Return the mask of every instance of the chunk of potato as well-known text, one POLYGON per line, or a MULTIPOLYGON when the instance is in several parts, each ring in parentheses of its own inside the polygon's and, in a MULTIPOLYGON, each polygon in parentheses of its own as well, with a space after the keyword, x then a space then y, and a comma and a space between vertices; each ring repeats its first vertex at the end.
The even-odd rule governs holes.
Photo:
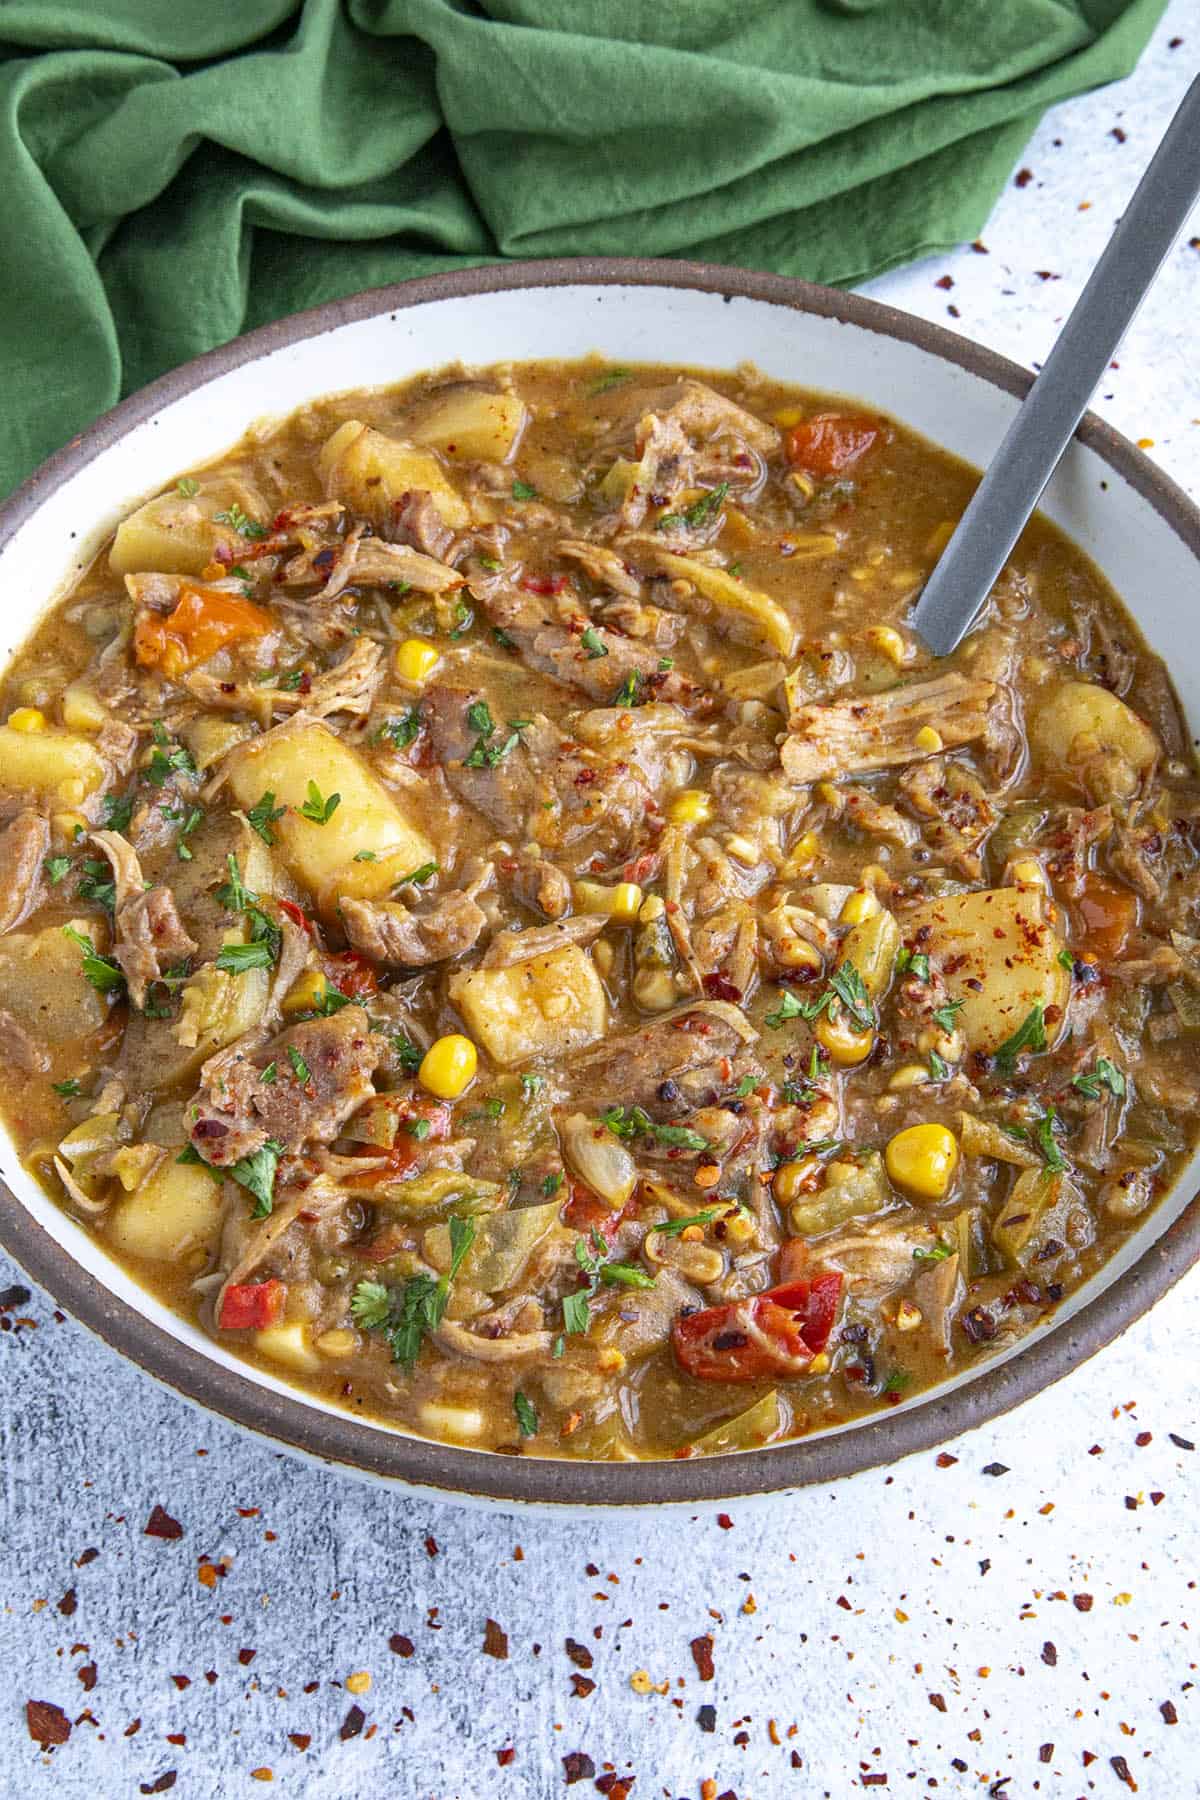
POLYGON ((512 454, 528 419, 527 409, 517 395, 463 386, 442 391, 422 405, 410 433, 416 443, 432 447, 458 460, 506 462, 512 454))
POLYGON ((306 1374, 318 1372, 323 1365, 320 1355, 313 1346, 310 1326, 300 1321, 287 1321, 255 1330, 251 1341, 255 1350, 269 1360, 295 1373, 306 1374))
POLYGON ((167 1150, 140 1186, 117 1202, 110 1215, 107 1228, 111 1243, 120 1253, 172 1263, 198 1249, 210 1249, 220 1228, 224 1204, 222 1185, 203 1166, 178 1163, 176 1150, 167 1150))
MULTIPOLYGON (((54 1046, 87 1038, 103 1024, 109 1010, 105 1000, 83 977, 80 948, 56 925, 34 933, 12 933, 0 940, 0 990, 4 995, 3 1006, 36 1043, 41 1042, 54 1046)), ((90 934, 99 949, 102 934, 96 931, 94 921, 75 920, 78 930, 90 934)))
POLYGON ((253 736, 253 727, 218 715, 201 715, 184 723, 180 729, 180 736, 191 754, 198 773, 203 773, 235 746, 253 736))
MULTIPOLYGON (((1063 946, 1047 920, 1048 898, 1038 889, 1001 888, 937 898, 905 910, 902 922, 906 941, 918 943, 941 973, 951 997, 963 1001, 955 1021, 971 1050, 989 1054, 1013 1035, 1035 1005, 1065 1013, 1070 984, 1069 972, 1058 959, 1063 946)), ((1056 1035, 1052 1018, 1046 1029, 1051 1042, 1056 1035)))
POLYGON ((63 725, 70 731, 87 734, 100 732, 111 719, 111 713, 94 689, 84 681, 71 682, 63 691, 61 705, 63 725))
POLYGON ((1097 798, 1128 797, 1153 766, 1161 751, 1155 732, 1123 701, 1098 684, 1071 680, 1047 692, 1031 723, 1031 739, 1035 752, 1045 762, 1078 775, 1097 798))
MULTIPOLYGON (((690 582, 718 611, 713 623, 735 640, 763 645, 789 658, 795 653, 799 636, 798 631, 782 607, 768 595, 752 588, 725 571, 689 557, 661 550, 655 559, 667 573, 690 582)), ((685 606, 689 604, 686 598, 679 603, 685 606)))
POLYGON ((272 825, 284 861, 293 876, 314 895, 323 914, 333 915, 339 896, 370 898, 389 893, 404 876, 436 858, 430 841, 405 814, 358 753, 318 722, 313 722, 251 742, 232 759, 229 782, 240 805, 249 810, 268 792, 288 811, 272 825), (301 815, 312 782, 325 802, 337 794, 340 802, 324 824, 301 815), (355 861, 361 852, 370 852, 371 860, 355 861))
POLYGON ((358 421, 347 421, 332 434, 319 453, 318 464, 328 492, 334 497, 343 499, 381 528, 391 522, 394 504, 410 492, 427 491, 447 527, 461 531, 471 520, 466 502, 450 483, 435 457, 425 450, 402 443, 358 421))
POLYGON ((842 942, 837 959, 838 968, 850 965, 857 971, 872 1002, 878 1002, 885 994, 890 984, 901 939, 900 930, 893 913, 882 908, 853 927, 842 942))
POLYGON ((538 1054, 561 1056, 598 1040, 607 1028, 607 1006, 603 987, 589 954, 577 945, 566 945, 547 954, 503 968, 479 969, 454 975, 449 984, 449 994, 471 1033, 498 1065, 511 1068, 538 1054))
POLYGON ((235 546, 239 535, 230 525, 214 523, 214 514, 227 509, 228 499, 224 492, 215 491, 185 497, 175 489, 151 499, 122 521, 116 532, 109 557, 110 568, 117 575, 150 571, 198 575, 206 564, 213 561, 216 548, 235 546))
POLYGON ((30 790, 67 805, 75 805, 103 785, 107 774, 105 762, 89 738, 68 731, 52 729, 34 732, 20 732, 7 725, 0 725, 0 786, 15 791, 30 790))

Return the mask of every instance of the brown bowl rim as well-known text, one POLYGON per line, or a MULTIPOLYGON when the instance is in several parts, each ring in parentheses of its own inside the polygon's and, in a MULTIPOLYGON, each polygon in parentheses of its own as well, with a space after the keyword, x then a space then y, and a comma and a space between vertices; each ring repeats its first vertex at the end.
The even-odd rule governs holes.
MULTIPOLYGON (((443 1498, 562 1509, 659 1505, 704 1506, 828 1482, 926 1450, 998 1416, 1068 1374, 1146 1312, 1195 1262, 1200 1254, 1200 1195, 1195 1197, 1125 1273, 1063 1324, 950 1392, 937 1393, 843 1431, 726 1456, 623 1464, 491 1454, 393 1433, 346 1414, 326 1414, 300 1398, 273 1392, 175 1339, 85 1269, 0 1181, 0 1244, 58 1303, 114 1349, 183 1397, 228 1421, 334 1468, 399 1483, 443 1498)), ((1018 364, 962 336, 872 299, 778 275, 698 262, 581 257, 482 266, 407 281, 330 302, 261 327, 181 366, 122 401, 40 466, 0 508, 0 551, 47 496, 158 409, 207 382, 266 354, 348 323, 452 298, 560 286, 659 286, 765 301, 902 340, 1022 398, 1035 378, 1018 364)), ((1075 435, 1146 499, 1200 561, 1200 509, 1125 437, 1088 412, 1075 435)))

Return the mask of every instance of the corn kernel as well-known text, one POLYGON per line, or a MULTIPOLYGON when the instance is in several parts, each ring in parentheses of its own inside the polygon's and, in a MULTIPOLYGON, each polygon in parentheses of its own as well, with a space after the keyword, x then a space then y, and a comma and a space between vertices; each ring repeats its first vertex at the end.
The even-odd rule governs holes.
POLYGON ((938 557, 946 547, 957 526, 957 520, 948 519, 943 521, 938 525, 930 536, 925 546, 925 554, 930 557, 938 557))
POLYGON ((814 480, 804 472, 797 470, 791 473, 790 479, 805 500, 811 499, 816 490, 816 485, 814 480))
POLYGON ((63 690, 61 710, 63 724, 70 730, 88 733, 99 733, 108 722, 111 715, 97 693, 84 682, 76 682, 69 685, 63 690))
POLYGON ((928 1083, 930 1079, 929 1069, 924 1064, 913 1063, 902 1066, 893 1073, 886 1084, 890 1092, 902 1092, 928 1083))
POLYGON ((906 1297, 899 1301, 896 1311, 895 1322, 896 1329, 901 1332, 910 1332, 918 1328, 923 1322, 924 1315, 920 1307, 906 1297))
POLYGON ((9 715, 7 723, 13 730, 27 734, 44 732, 47 725, 45 714, 39 707, 19 707, 9 715))
POLYGON ((665 903, 661 896, 655 895, 648 895, 639 909, 638 916, 639 923, 650 923, 664 915, 665 911, 665 903))
POLYGON ((56 840, 72 843, 80 836, 86 834, 90 829, 89 822, 82 813, 71 811, 52 814, 51 822, 56 840))
POLYGON ((465 1090, 476 1075, 478 1063, 477 1051, 473 1041, 460 1034, 451 1034, 437 1039, 423 1057, 418 1073, 418 1079, 425 1088, 441 1099, 450 1100, 458 1098, 465 1090))
POLYGON ((597 1356, 597 1367, 601 1372, 610 1373, 620 1373, 626 1366, 626 1357, 619 1349, 610 1346, 600 1350, 597 1356))
POLYGON ((784 1163, 776 1170, 773 1179, 773 1192, 778 1205, 790 1205, 802 1196, 810 1193, 821 1166, 817 1158, 800 1156, 784 1163))
POLYGON ((1049 885, 1043 866, 1034 858, 1022 858, 1013 863, 1010 870, 1013 885, 1028 889, 1037 888, 1045 892, 1049 892, 1049 885))
POLYGON ((806 939, 795 934, 779 938, 772 947, 774 958, 779 965, 790 970, 804 970, 816 973, 824 966, 819 951, 806 939))
POLYGON ((820 853, 820 842, 816 833, 809 831, 801 836, 793 847, 781 872, 791 876, 806 873, 816 862, 820 853))
POLYGON ((827 1012, 817 1022, 813 1033, 836 1066, 853 1067, 861 1063, 870 1055, 875 1043, 874 1029, 858 1030, 842 1013, 832 1019, 827 1012))
POLYGON ((885 1166, 889 1177, 896 1186, 918 1198, 940 1201, 947 1193, 959 1161, 959 1147, 956 1139, 947 1127, 934 1123, 923 1123, 903 1129, 889 1141, 885 1151, 885 1166))
POLYGON ((941 734, 931 726, 927 725, 920 728, 916 735, 914 742, 917 749, 926 754, 931 754, 942 751, 944 744, 941 734))
POLYGON ((868 642, 897 666, 902 665, 906 659, 907 649, 904 639, 898 630, 891 626, 882 625, 871 627, 866 634, 868 642))
POLYGON ((435 645, 424 639, 410 638, 400 643, 394 654, 395 673, 402 679, 413 684, 421 684, 427 680, 440 661, 440 652, 435 645))
POLYGON ((298 977, 281 1002, 281 1011, 286 1016, 294 1016, 301 1013, 319 1009, 324 1003, 330 987, 325 975, 315 970, 305 970, 298 977))
POLYGON ((361 1670, 350 1673, 347 1677, 344 1684, 347 1691, 355 1695, 361 1695, 366 1693, 370 1690, 372 1678, 368 1670, 361 1670))
POLYGON ((636 920, 644 898, 642 888, 635 883, 625 882, 612 885, 606 885, 585 881, 575 883, 575 899, 578 909, 585 913, 604 915, 617 923, 632 923, 636 920))
POLYGON ((667 809, 668 817, 671 822, 679 824, 704 824, 711 820, 713 813, 713 801, 711 796, 703 790, 682 790, 672 800, 667 809))
POLYGON ((881 911, 880 903, 874 892, 869 889, 862 888, 851 893, 844 903, 839 915, 839 922, 848 925, 858 925, 881 911))
POLYGON ((822 1375, 829 1371, 831 1363, 830 1355, 826 1352, 818 1352, 812 1359, 806 1372, 811 1375, 822 1375))
POLYGON ((804 411, 798 407, 792 406, 779 409, 772 416, 773 423, 782 429, 791 429, 800 424, 804 417, 804 411))
POLYGON ((605 938, 601 938, 593 946, 591 952, 593 963, 602 977, 606 979, 611 974, 615 958, 614 945, 605 938))
POLYGON ((728 837, 724 847, 727 855, 747 867, 757 867, 762 860, 761 853, 757 845, 747 838, 739 834, 728 837))

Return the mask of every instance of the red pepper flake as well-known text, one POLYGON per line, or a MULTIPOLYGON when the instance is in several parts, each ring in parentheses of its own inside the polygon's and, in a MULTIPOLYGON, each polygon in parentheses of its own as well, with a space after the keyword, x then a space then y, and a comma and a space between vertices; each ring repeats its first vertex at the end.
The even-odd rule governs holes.
POLYGON ((1052 1759, 1055 1745, 1051 1742, 1040 1745, 1038 1753, 1039 1759, 1043 1764, 1048 1764, 1052 1759))
POLYGON ((1142 1431, 1137 1434, 1135 1438, 1135 1443, 1137 1447, 1145 1447, 1152 1442, 1152 1433, 1149 1431, 1142 1431))
POLYGON ((723 1530, 731 1530, 733 1527, 733 1520, 727 1513, 721 1512, 716 1517, 716 1522, 719 1528, 723 1530))
POLYGON ((483 1653, 499 1660, 507 1660, 509 1652, 507 1634, 496 1621, 489 1618, 485 1622, 485 1631, 483 1645, 483 1653))
POLYGON ((411 1639, 403 1634, 397 1633, 390 1636, 388 1641, 389 1649, 395 1654, 404 1658, 411 1658, 415 1652, 415 1647, 411 1639))
POLYGON ((98 1677, 97 1664, 93 1661, 79 1667, 76 1672, 77 1677, 86 1692, 90 1692, 95 1688, 98 1677))
POLYGON ((252 1663, 256 1656, 256 1650, 244 1647, 238 1650, 238 1661, 243 1666, 248 1666, 252 1663))
POLYGON ((182 1525, 164 1510, 161 1505, 156 1504, 153 1508, 143 1534, 166 1541, 179 1540, 185 1534, 182 1525))
POLYGON ((260 1508, 256 1507, 239 1507, 236 1509, 240 1517, 247 1518, 258 1517, 260 1514, 260 1508))
POLYGON ((1014 178, 1014 186, 1020 189, 1025 188, 1033 179, 1033 172, 1027 168, 1021 168, 1014 178))
POLYGON ((123 1735, 127 1738, 134 1736, 140 1730, 142 1721, 138 1716, 126 1727, 123 1735))
POLYGON ((1043 1645, 1041 1653, 1041 1659, 1047 1666, 1055 1667, 1057 1663, 1057 1654, 1056 1647, 1052 1641, 1046 1641, 1043 1645))
POLYGON ((1160 1704, 1159 1710, 1164 1722, 1169 1725, 1174 1725, 1178 1723, 1178 1716, 1176 1708, 1171 1701, 1167 1700, 1160 1704))
POLYGON ((139 1783, 140 1793, 144 1795, 160 1794, 170 1790, 176 1785, 177 1773, 173 1770, 169 1770, 157 1777, 152 1783, 139 1783))
POLYGON ((432 1535, 428 1535, 424 1540, 424 1546, 429 1557, 434 1559, 439 1553, 439 1547, 435 1539, 432 1535))
POLYGON ((938 288, 945 291, 951 290, 954 285, 953 277, 946 273, 933 284, 938 288))
POLYGON ((864 1787, 886 1786, 888 1781, 887 1773, 879 1772, 878 1773, 864 1774, 861 1778, 861 1785, 864 1787))
POLYGON ((306 1751, 309 1747, 312 1741, 311 1734, 305 1733, 288 1733, 289 1740, 296 1748, 302 1752, 306 1751))
POLYGON ((1120 1781, 1124 1783, 1131 1792, 1138 1792, 1138 1785, 1132 1775, 1125 1757, 1121 1755, 1115 1755, 1110 1758, 1110 1765, 1120 1781))
POLYGON ((1127 134, 1124 129, 1119 126, 1114 126, 1108 133, 1119 144, 1124 144, 1127 140, 1127 134))
POLYGON ((741 1003, 742 991, 721 972, 717 971, 703 976, 703 985, 705 993, 709 998, 726 1001, 736 1004, 741 1003))
POLYGON ((496 1759, 499 1766, 504 1767, 510 1766, 515 1760, 516 1752, 514 1747, 509 1746, 496 1751, 496 1759))
POLYGON ((598 1791, 607 1797, 607 1800, 627 1800, 635 1781, 635 1777, 620 1777, 613 1773, 606 1773, 596 1779, 595 1784, 598 1791))
POLYGON ((935 1466, 942 1470, 957 1465, 959 1459, 956 1457, 946 1452, 940 1452, 935 1460, 935 1466))
POLYGON ((590 1756, 580 1750, 565 1754, 562 1758, 565 1774, 566 1785, 570 1786, 580 1781, 595 1778, 595 1764, 590 1756))
POLYGON ((944 1714, 947 1712, 947 1706, 943 1694, 932 1692, 928 1696, 929 1702, 934 1709, 944 1714))
POLYGON ((171 1679, 179 1691, 183 1691, 191 1685, 191 1678, 182 1674, 172 1674, 171 1679))
POLYGON ((1077 1611, 1086 1613, 1092 1609, 1093 1603, 1093 1597, 1087 1593, 1079 1593, 1072 1597, 1074 1607, 1077 1611))
POLYGON ((67 1742, 71 1733, 71 1723, 64 1711, 54 1703, 40 1700, 29 1700, 26 1704, 27 1727, 30 1737, 45 1749, 50 1749, 67 1742))
POLYGON ((594 1661, 593 1655, 589 1649, 572 1638, 568 1637, 565 1641, 565 1651, 571 1662, 581 1669, 589 1670, 593 1667, 594 1661))
POLYGON ((714 1661, 713 1657, 714 1641, 710 1634, 704 1634, 691 1640, 690 1648, 700 1680, 705 1682, 714 1680, 714 1661))
POLYGON ((1081 1753, 1081 1760, 1084 1767, 1088 1767, 1098 1759, 1095 1754, 1085 1749, 1081 1753))
POLYGON ((839 1596, 836 1601, 837 1605, 844 1610, 851 1611, 852 1609, 850 1601, 844 1596, 839 1596))
POLYGON ((75 1566, 78 1568, 85 1566, 98 1558, 100 1553, 98 1549, 94 1547, 88 1547, 83 1550, 75 1561, 75 1566))
POLYGON ((594 1691, 597 1684, 594 1679, 577 1672, 572 1672, 570 1677, 574 1697, 586 1698, 594 1691))
POLYGON ((353 1705, 349 1710, 339 1730, 339 1735, 342 1741, 348 1741, 360 1735, 365 1724, 365 1712, 357 1705, 353 1705))
POLYGON ((174 1746, 179 1747, 185 1747, 187 1741, 185 1733, 169 1733, 165 1734, 166 1740, 174 1746))
POLYGON ((1170 1442, 1174 1444, 1179 1449, 1187 1451, 1195 1451, 1195 1443, 1173 1432, 1168 1434, 1170 1442))
POLYGON ((66 1591, 57 1604, 57 1610, 65 1617, 71 1617, 77 1610, 77 1595, 76 1590, 73 1586, 66 1591))
POLYGON ((983 1467, 982 1472, 985 1475, 997 1478, 1009 1472, 1009 1466, 1003 1464, 998 1462, 994 1462, 983 1467))

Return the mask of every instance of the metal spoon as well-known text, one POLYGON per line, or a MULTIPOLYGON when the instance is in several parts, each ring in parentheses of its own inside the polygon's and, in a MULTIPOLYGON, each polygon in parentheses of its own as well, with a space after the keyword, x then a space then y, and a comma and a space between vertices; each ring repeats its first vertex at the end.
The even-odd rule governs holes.
POLYGON ((1092 394, 1200 194, 1200 76, 1189 89, 1071 314, 924 588, 910 622, 937 656, 953 652, 980 611, 1074 432, 1092 394))

